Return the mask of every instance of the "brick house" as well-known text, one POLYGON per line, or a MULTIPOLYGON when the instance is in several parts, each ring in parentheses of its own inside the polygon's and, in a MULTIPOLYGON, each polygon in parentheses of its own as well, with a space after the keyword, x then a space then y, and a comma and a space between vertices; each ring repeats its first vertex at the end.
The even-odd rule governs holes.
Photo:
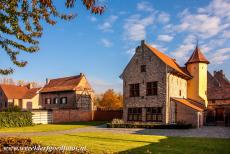
POLYGON ((12 85, 6 84, 0 84, 0 110, 9 108, 9 107, 13 106, 17 106, 24 110, 40 109, 41 107, 40 103, 39 102, 39 90, 42 88, 32 88, 32 84, 29 84, 25 86, 12 85))
POLYGON ((68 77, 60 78, 49 80, 47 82, 40 92, 41 102, 43 109, 74 109, 87 110, 91 111, 93 108, 93 102, 94 92, 90 85, 85 76, 81 73, 80 75, 68 77))
POLYGON ((124 70, 120 77, 123 79, 123 94, 124 100, 123 117, 125 121, 129 122, 138 121, 144 122, 165 123, 163 124, 175 123, 179 121, 184 121, 198 127, 203 125, 203 114, 208 104, 207 95, 207 66, 209 63, 197 46, 189 59, 185 65, 185 67, 182 67, 177 64, 176 60, 169 57, 168 56, 142 41, 140 46, 137 47, 134 55, 124 70))
POLYGON ((222 70, 218 71, 214 71, 213 76, 212 74, 208 72, 208 110, 206 113, 206 123, 209 124, 230 125, 230 83, 229 81, 222 70))

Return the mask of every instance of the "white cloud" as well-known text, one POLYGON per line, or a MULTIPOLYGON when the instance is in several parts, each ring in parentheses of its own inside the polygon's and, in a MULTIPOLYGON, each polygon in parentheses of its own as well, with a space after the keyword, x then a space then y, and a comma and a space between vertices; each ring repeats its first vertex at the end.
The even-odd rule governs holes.
POLYGON ((205 38, 209 38, 214 36, 218 34, 221 30, 222 29, 221 25, 221 21, 218 17, 206 15, 204 14, 193 14, 195 15, 189 14, 187 14, 183 16, 181 20, 181 24, 177 26, 177 30, 180 31, 185 31, 196 34, 198 36, 205 39, 205 38))
POLYGON ((218 50, 211 56, 211 64, 216 65, 216 64, 220 64, 225 63, 223 62, 229 59, 230 59, 230 48, 223 48, 218 50))
POLYGON ((103 23, 101 24, 103 25, 99 25, 99 29, 105 32, 113 32, 112 25, 113 27, 114 21, 115 23, 118 18, 118 16, 112 15, 103 23))
POLYGON ((126 19, 123 29, 124 27, 125 33, 125 39, 131 40, 134 41, 138 41, 144 39, 145 39, 146 35, 146 28, 151 25, 153 24, 153 15, 148 16, 142 19, 140 15, 133 15, 126 19))
POLYGON ((189 57, 192 53, 192 51, 193 51, 195 47, 194 44, 183 44, 179 46, 175 51, 169 53, 181 64, 184 64, 189 57))
POLYGON ((165 52, 169 49, 163 46, 158 44, 153 43, 149 45, 151 45, 151 46, 157 49, 162 52, 165 52))
POLYGON ((102 40, 101 38, 101 42, 104 47, 110 47, 114 44, 112 42, 107 39, 103 38, 102 40))
POLYGON ((164 23, 164 24, 169 22, 170 20, 170 15, 168 13, 162 12, 158 15, 157 20, 159 21, 157 22, 163 23, 164 23))
POLYGON ((155 11, 154 10, 152 6, 149 2, 143 1, 137 4, 137 10, 142 11, 151 12, 155 11))
POLYGON ((173 36, 165 35, 159 35, 157 38, 157 40, 165 42, 169 42, 173 40, 173 36))

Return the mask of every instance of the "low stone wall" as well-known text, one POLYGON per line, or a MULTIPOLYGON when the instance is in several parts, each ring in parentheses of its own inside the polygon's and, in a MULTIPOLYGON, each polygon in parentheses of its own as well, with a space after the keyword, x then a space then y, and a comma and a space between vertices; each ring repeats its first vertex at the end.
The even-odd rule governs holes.
POLYGON ((93 119, 93 113, 90 111, 85 111, 70 109, 63 109, 59 110, 54 110, 52 111, 53 119, 53 123, 71 122, 75 122, 88 121, 92 121, 93 119))

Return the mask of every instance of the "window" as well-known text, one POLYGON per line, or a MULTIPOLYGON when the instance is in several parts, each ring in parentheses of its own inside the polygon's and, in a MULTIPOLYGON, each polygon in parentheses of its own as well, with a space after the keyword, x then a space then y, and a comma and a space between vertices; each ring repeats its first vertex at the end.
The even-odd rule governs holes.
POLYGON ((53 104, 58 104, 58 98, 57 97, 53 99, 53 104))
POLYGON ((142 108, 128 108, 128 121, 142 121, 142 108))
POLYGON ((146 65, 141 65, 141 72, 146 72, 146 65))
POLYGON ((147 86, 146 93, 147 96, 157 95, 157 82, 147 82, 147 86))
POLYGON ((181 96, 181 90, 179 90, 179 96, 181 96))
POLYGON ((45 98, 45 104, 51 104, 51 99, 49 98, 45 98))
POLYGON ((60 104, 67 104, 67 97, 62 97, 60 101, 60 104))
POLYGON ((146 121, 153 122, 162 122, 162 108, 160 107, 152 107, 150 108, 146 108, 146 121))
POLYGON ((140 93, 139 92, 139 84, 130 84, 130 97, 139 97, 140 93))

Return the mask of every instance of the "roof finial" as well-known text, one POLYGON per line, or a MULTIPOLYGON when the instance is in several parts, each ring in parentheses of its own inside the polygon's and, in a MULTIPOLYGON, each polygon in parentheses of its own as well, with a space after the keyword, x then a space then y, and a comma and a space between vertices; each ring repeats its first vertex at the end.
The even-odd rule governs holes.
POLYGON ((200 47, 199 46, 199 40, 197 36, 196 41, 196 48, 200 47))

